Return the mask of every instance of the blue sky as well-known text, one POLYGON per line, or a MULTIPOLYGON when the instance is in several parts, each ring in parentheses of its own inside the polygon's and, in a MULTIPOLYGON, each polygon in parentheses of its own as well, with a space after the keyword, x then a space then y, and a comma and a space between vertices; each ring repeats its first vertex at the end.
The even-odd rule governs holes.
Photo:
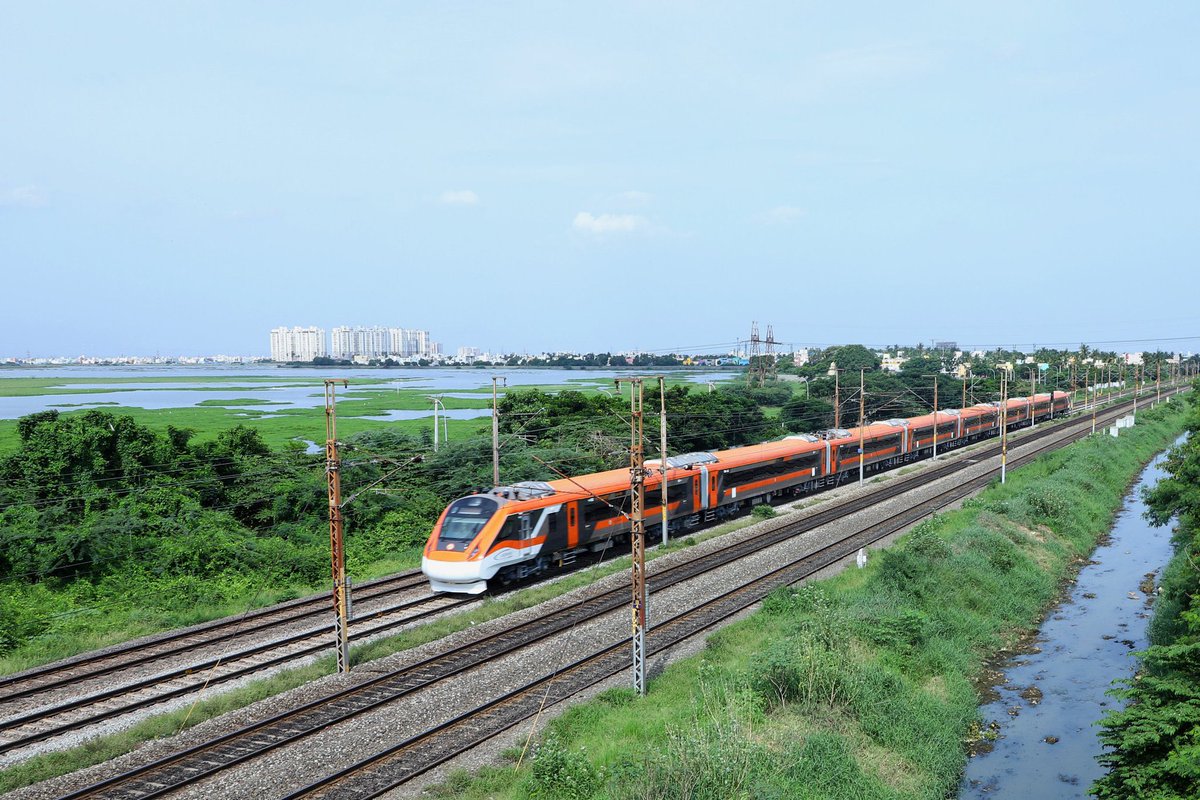
POLYGON ((0 12, 0 258, 8 302, 0 319, 0 354, 267 352, 269 328, 279 325, 385 324, 427 328, 446 344, 510 349, 662 349, 745 338, 753 319, 794 343, 957 341, 977 344, 1073 342, 1198 335, 1200 196, 1200 7, 1194 4, 1068 3, 483 3, 1 3, 0 12))

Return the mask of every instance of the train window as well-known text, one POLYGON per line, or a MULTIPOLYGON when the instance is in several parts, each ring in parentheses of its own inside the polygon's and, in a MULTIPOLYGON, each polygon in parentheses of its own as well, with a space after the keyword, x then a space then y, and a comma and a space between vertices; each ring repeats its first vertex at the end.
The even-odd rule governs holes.
POLYGON ((603 498, 608 502, 597 500, 590 503, 585 509, 583 516, 583 525, 590 527, 601 521, 617 516, 622 503, 628 501, 628 493, 603 498))
POLYGON ((939 434, 952 433, 956 432, 957 424, 958 423, 953 422, 940 424, 938 428, 939 434))
POLYGON ((726 480, 725 488, 738 487, 767 479, 809 470, 817 465, 820 453, 811 453, 786 461, 781 459, 764 464, 730 471, 726 480))
POLYGON ((460 541, 469 542, 475 537, 497 510, 499 506, 497 502, 489 498, 477 496, 471 496, 456 501, 449 507, 440 531, 439 539, 449 541, 460 541))
POLYGON ((496 542, 507 541, 519 541, 521 538, 521 515, 509 515, 496 538, 496 542))
POLYGON ((553 513, 549 513, 546 524, 546 529, 547 535, 554 535, 558 533, 558 521, 559 515, 558 511, 553 513))
MULTIPOLYGON (((686 498, 690 492, 688 478, 683 481, 668 484, 667 503, 672 504, 686 498)), ((661 508, 662 495, 661 484, 651 485, 645 488, 645 507, 661 508)), ((625 502, 622 507, 627 513, 630 509, 629 502, 625 502)))
POLYGON ((932 426, 913 429, 913 435, 914 439, 918 439, 931 438, 932 434, 932 426))

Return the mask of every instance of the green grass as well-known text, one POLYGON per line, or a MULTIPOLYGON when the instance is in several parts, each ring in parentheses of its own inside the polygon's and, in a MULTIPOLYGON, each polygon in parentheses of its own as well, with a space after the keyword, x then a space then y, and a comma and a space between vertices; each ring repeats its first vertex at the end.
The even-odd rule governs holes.
MULTIPOLYGON (((301 439, 323 442, 325 435, 325 417, 323 408, 277 410, 273 408, 260 411, 255 407, 226 408, 208 405, 198 407, 163 409, 146 409, 130 407, 105 407, 106 411, 123 416, 131 416, 136 422, 161 431, 169 425, 179 428, 191 428, 197 432, 196 441, 212 440, 221 432, 239 424, 249 425, 260 432, 264 441, 273 448, 281 450, 296 446, 301 439)), ((338 402, 338 430, 341 437, 368 430, 397 430, 413 433, 432 429, 432 417, 410 420, 387 420, 365 419, 364 415, 381 413, 381 409, 397 407, 393 404, 371 400, 338 402)), ((448 420, 449 435, 451 440, 490 435, 490 421, 486 417, 475 420, 448 420)), ((0 421, 0 455, 16 451, 20 445, 15 420, 0 421)), ((472 407, 454 405, 448 400, 447 407, 472 407)))

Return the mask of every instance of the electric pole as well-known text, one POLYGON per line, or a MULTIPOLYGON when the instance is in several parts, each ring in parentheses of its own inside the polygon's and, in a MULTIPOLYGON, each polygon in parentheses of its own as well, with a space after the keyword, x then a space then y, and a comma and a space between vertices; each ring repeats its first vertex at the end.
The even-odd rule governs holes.
POLYGON ((659 376, 660 402, 660 454, 662 472, 661 489, 661 507, 662 529, 661 534, 662 544, 666 546, 668 539, 668 496, 667 473, 668 469, 667 456, 667 422, 665 404, 665 376, 659 376))
MULTIPOLYGON (((438 396, 427 396, 432 402, 434 407, 433 446, 434 451, 437 452, 439 448, 439 423, 438 410, 440 406, 443 413, 442 420, 445 425, 445 407, 438 396)), ((445 437, 448 442, 448 425, 445 431, 445 437)))
POLYGON ((332 596, 335 612, 334 629, 338 672, 345 675, 349 670, 347 594, 340 479, 340 463, 336 433, 335 386, 339 383, 347 388, 349 382, 345 379, 324 379, 327 436, 326 441, 326 467, 329 513, 332 579, 333 583, 332 596))
POLYGON ((835 429, 840 429, 840 371, 836 367, 836 361, 832 364, 835 375, 835 429))
MULTIPOLYGON (((1096 401, 1097 399, 1094 395, 1092 405, 1092 418, 1091 433, 1094 434, 1096 427, 1096 408, 1097 404, 1096 401)), ((1089 367, 1087 375, 1087 379, 1085 379, 1085 394, 1087 393, 1086 384, 1086 380, 1090 379, 1090 374, 1091 370, 1089 367)), ((1093 395, 1099 394, 1093 384, 1092 389, 1093 395)))
POLYGON ((506 377, 492 377, 493 391, 492 436, 493 484, 494 488, 500 486, 499 466, 498 410, 497 393, 497 382, 500 381, 506 386, 506 377))
POLYGON ((1007 371, 1006 369, 1001 380, 1001 411, 1000 415, 1001 423, 1001 484, 1006 483, 1007 438, 1007 411, 1008 407, 1007 386, 1008 386, 1007 371))
POLYGON ((1157 398, 1156 402, 1161 403, 1161 358, 1156 363, 1156 390, 1157 398))
POLYGON ((1036 427, 1036 366, 1030 369, 1031 399, 1031 430, 1036 427))
POLYGON ((860 404, 859 427, 859 477, 860 487, 864 481, 865 445, 865 433, 864 429, 865 415, 865 370, 860 368, 860 404))
POLYGON ((647 617, 646 600, 644 505, 645 475, 643 444, 643 378, 627 378, 614 381, 619 389, 621 383, 626 382, 631 384, 630 412, 631 432, 630 463, 631 491, 631 532, 632 636, 633 676, 634 689, 640 695, 645 695, 645 633, 647 617))

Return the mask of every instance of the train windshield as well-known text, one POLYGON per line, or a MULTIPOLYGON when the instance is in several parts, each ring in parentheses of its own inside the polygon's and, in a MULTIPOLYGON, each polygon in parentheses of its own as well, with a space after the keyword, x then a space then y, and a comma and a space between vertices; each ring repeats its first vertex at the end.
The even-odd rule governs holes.
POLYGON ((497 510, 499 506, 498 502, 489 498, 480 496, 472 496, 455 501, 449 508, 441 528, 439 539, 445 541, 457 541, 468 542, 474 539, 497 510))

